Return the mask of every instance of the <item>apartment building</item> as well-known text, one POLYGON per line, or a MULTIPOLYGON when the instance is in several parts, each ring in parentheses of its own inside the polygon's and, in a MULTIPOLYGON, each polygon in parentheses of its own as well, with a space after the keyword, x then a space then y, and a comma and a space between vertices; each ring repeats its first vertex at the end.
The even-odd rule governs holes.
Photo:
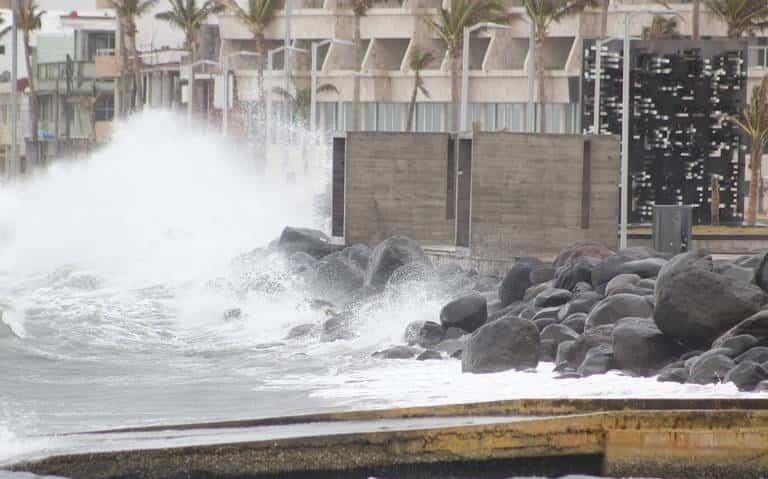
MULTIPOLYGON (((361 76, 362 125, 367 130, 396 131, 404 129, 414 75, 407 65, 410 52, 417 46, 432 52, 435 59, 422 74, 431 98, 418 97, 415 122, 417 131, 444 131, 450 95, 450 77, 445 46, 422 19, 436 14, 442 0, 390 0, 376 3, 361 20, 362 64, 356 65, 354 47, 335 43, 321 49, 318 62, 318 84, 334 84, 338 93, 329 89, 318 96, 318 126, 328 132, 345 130, 351 122, 351 103, 353 95, 353 75, 359 71, 361 76)), ((526 123, 526 103, 528 99, 528 69, 532 59, 528 48, 529 22, 520 0, 507 0, 511 20, 507 28, 481 30, 471 36, 468 91, 468 125, 478 122, 483 130, 524 131, 526 123)), ((600 11, 591 9, 552 25, 543 55, 547 76, 547 101, 544 106, 547 132, 573 133, 581 131, 579 112, 579 81, 582 65, 581 41, 599 36, 600 11)), ((309 51, 312 42, 332 38, 349 40, 353 38, 354 16, 347 0, 292 0, 290 28, 293 47, 309 51)), ((660 8, 658 3, 647 0, 614 0, 609 14, 608 36, 623 36, 623 11, 633 10, 631 34, 638 38, 653 16, 640 12, 660 8)), ((255 41, 243 24, 234 16, 223 15, 218 18, 223 55, 237 51, 255 49, 255 41)), ((750 83, 755 84, 768 70, 768 43, 765 38, 753 38, 749 61, 750 83)), ((282 46, 287 24, 285 10, 281 9, 265 31, 268 49, 282 46)), ((726 33, 725 24, 703 6, 700 20, 702 38, 724 37, 726 33)), ((691 35, 691 3, 685 0, 671 0, 671 12, 677 15, 681 35, 691 35)), ((256 71, 239 67, 236 72, 241 98, 253 97, 256 91, 256 71)), ((309 54, 297 52, 294 56, 294 77, 301 86, 309 83, 309 54)), ((266 73, 268 90, 282 82, 282 58, 277 54, 272 70, 266 73)))

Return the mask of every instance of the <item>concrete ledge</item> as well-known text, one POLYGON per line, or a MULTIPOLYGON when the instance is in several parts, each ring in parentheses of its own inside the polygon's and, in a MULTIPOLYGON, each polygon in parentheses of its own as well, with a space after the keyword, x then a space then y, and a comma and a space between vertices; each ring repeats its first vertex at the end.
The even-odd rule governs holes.
MULTIPOLYGON (((156 444, 173 444, 171 431, 202 430, 201 437, 213 438, 211 428, 251 428, 255 432, 274 424, 301 424, 312 429, 316 435, 177 447, 141 448, 101 452, 78 452, 16 465, 13 469, 76 478, 153 478, 284 477, 295 472, 297 477, 354 477, 353 470, 385 475, 397 468, 442 467, 443 472, 470 468, 492 467, 503 474, 540 473, 545 462, 559 471, 660 477, 763 478, 768 468, 768 400, 525 400, 425 408, 398 409, 269 419, 248 422, 189 425, 104 432, 111 437, 95 440, 106 444, 138 432, 154 434, 156 444), (441 416, 446 417, 439 427, 402 428, 385 429, 388 421, 441 416), (362 424, 358 432, 338 434, 340 425, 363 419, 374 422, 362 424), (530 413, 559 415, 533 418, 530 413), (486 423, 466 424, 484 417, 486 423), (487 417, 497 413, 497 420, 487 417)), ((418 477, 441 477, 427 473, 418 477)), ((192 432, 176 433, 190 436, 192 432)))

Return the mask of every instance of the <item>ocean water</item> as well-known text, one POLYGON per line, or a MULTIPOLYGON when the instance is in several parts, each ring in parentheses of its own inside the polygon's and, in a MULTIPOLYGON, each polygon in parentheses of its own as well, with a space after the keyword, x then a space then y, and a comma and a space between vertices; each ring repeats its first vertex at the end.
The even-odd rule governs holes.
POLYGON ((112 143, 85 160, 60 162, 26 181, 0 186, 0 421, 0 465, 65 449, 73 432, 120 427, 265 417, 325 411, 538 397, 742 397, 733 385, 699 386, 658 383, 652 378, 631 378, 615 373, 583 379, 555 380, 551 364, 541 364, 536 372, 508 372, 486 375, 462 375, 459 361, 378 360, 371 357, 372 352, 400 341, 405 325, 416 319, 437 319, 440 308, 455 292, 414 280, 359 308, 352 339, 324 343, 318 338, 284 340, 293 325, 324 321, 326 313, 313 307, 305 284, 288 274, 284 258, 257 250, 277 238, 285 225, 326 228, 330 171, 327 148, 306 134, 302 146, 254 151, 200 129, 187 129, 184 121, 166 112, 146 112, 121 127, 112 143), (240 316, 224 314, 237 307, 240 316))

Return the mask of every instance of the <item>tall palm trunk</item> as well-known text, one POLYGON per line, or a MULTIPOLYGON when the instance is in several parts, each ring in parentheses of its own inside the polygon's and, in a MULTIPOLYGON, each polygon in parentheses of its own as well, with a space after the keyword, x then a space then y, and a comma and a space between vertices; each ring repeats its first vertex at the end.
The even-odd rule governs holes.
MULTIPOLYGON (((189 35, 187 37, 187 47, 190 52, 190 59, 189 64, 192 65, 197 61, 197 46, 193 36, 189 35)), ((188 102, 190 102, 190 107, 194 113, 195 103, 194 76, 194 70, 191 75, 192 80, 192 84, 188 86, 189 93, 188 98, 188 102)))
POLYGON ((692 40, 700 40, 700 4, 701 0, 693 0, 692 7, 692 40))
POLYGON ((354 20, 354 36, 353 40, 355 47, 355 51, 356 73, 353 78, 353 97, 352 120, 352 130, 357 131, 361 130, 361 116, 360 112, 361 90, 361 82, 360 73, 362 73, 363 52, 361 42, 361 33, 360 29, 361 15, 355 15, 354 20))
POLYGON ((128 58, 125 33, 126 25, 125 19, 121 16, 118 20, 119 29, 118 33, 120 48, 119 52, 121 61, 119 82, 118 86, 119 104, 118 116, 123 118, 126 114, 128 109, 127 107, 128 95, 128 58))
POLYGON ((412 131, 414 124, 413 120, 415 111, 417 95, 418 91, 418 87, 420 80, 420 76, 418 72, 415 75, 414 83, 412 92, 408 111, 407 122, 405 131, 408 132, 412 131))
POLYGON ((460 112, 459 109, 459 76, 460 64, 459 51, 458 49, 449 51, 449 58, 451 81, 450 91, 451 97, 451 102, 449 110, 449 120, 448 125, 449 131, 457 131, 459 127, 458 117, 460 112))
MULTIPOLYGON (((29 98, 29 109, 31 133, 31 138, 35 148, 37 148, 38 134, 38 107, 37 96, 34 79, 35 77, 32 67, 29 32, 25 30, 23 33, 23 39, 25 54, 25 60, 28 78, 29 98)), ((17 88, 14 84, 12 87, 17 88)))
POLYGON ((535 53, 536 57, 536 71, 538 87, 539 115, 539 133, 545 133, 546 119, 545 107, 547 99, 545 77, 544 53, 543 51, 546 37, 544 32, 541 32, 541 29, 537 28, 535 45, 536 49, 535 53))
POLYGON ((264 119, 266 110, 266 99, 264 83, 264 79, 265 59, 267 55, 265 39, 263 31, 258 31, 254 36, 256 43, 256 49, 259 54, 257 58, 257 84, 259 108, 259 117, 264 119))
POLYGON ((135 86, 134 91, 134 106, 137 110, 141 110, 143 106, 143 87, 141 79, 141 64, 138 51, 136 39, 136 28, 135 23, 131 20, 128 34, 129 46, 132 58, 131 64, 133 75, 133 81, 135 86))
POLYGON ((760 193, 761 162, 762 154, 762 145, 758 142, 753 142, 750 161, 750 166, 751 170, 750 179, 749 198, 746 215, 748 224, 753 225, 756 223, 758 208, 758 197, 760 193))
POLYGON ((761 175, 761 162, 763 149, 762 144, 758 141, 753 141, 750 162, 751 173, 750 175, 749 198, 746 215, 747 223, 750 225, 754 225, 757 219, 758 201, 758 196, 760 192, 759 184, 761 175))

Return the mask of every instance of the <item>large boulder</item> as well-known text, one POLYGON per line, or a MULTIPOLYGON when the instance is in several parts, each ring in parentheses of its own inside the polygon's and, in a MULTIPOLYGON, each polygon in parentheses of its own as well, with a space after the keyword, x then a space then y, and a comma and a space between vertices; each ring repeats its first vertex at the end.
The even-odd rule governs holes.
POLYGON ((560 251, 554 263, 554 267, 557 268, 568 264, 572 264, 575 260, 581 257, 588 257, 595 258, 599 260, 615 254, 612 250, 602 243, 594 241, 582 241, 565 248, 560 251))
POLYGON ((505 276, 499 290, 499 295, 503 307, 523 299, 526 291, 532 285, 531 278, 531 272, 543 263, 536 258, 522 258, 515 263, 505 276))
POLYGON ((732 359, 722 354, 715 354, 695 361, 690 369, 690 373, 689 382, 695 384, 711 384, 723 382, 728 372, 736 366, 732 359))
POLYGON ((650 317, 653 313, 653 308, 651 304, 645 297, 628 294, 618 294, 607 297, 595 305, 587 317, 585 325, 585 332, 601 326, 616 324, 619 320, 630 317, 637 318, 643 318, 650 317))
POLYGON ((411 359, 415 357, 419 354, 419 349, 413 347, 402 345, 398 345, 383 350, 374 352, 372 356, 379 359, 411 359))
POLYGON ((458 298, 445 305, 440 312, 440 320, 442 325, 446 328, 454 327, 459 328, 469 333, 473 332, 485 323, 488 318, 486 298, 478 294, 470 294, 458 298))
POLYGON ((534 266, 530 274, 530 280, 532 284, 537 284, 544 283, 550 281, 554 278, 555 268, 550 264, 546 263, 542 263, 534 266))
POLYGON ((638 274, 619 274, 610 280, 605 288, 606 297, 617 294, 632 294, 640 296, 647 295, 651 295, 654 293, 654 289, 642 286, 641 283, 642 280, 638 274))
POLYGON ((617 366, 620 369, 644 376, 652 375, 684 353, 684 348, 677 342, 663 334, 656 326, 653 320, 649 318, 632 318, 621 320, 613 331, 613 348, 617 366))
POLYGON ((395 236, 387 239, 377 245, 371 254, 365 276, 365 285, 380 288, 384 287, 392 274, 399 268, 404 265, 415 262, 424 263, 428 263, 428 260, 421 247, 416 241, 410 238, 402 236, 395 236))
MULTIPOLYGON (((754 258, 752 264, 756 264, 754 267, 754 275, 753 280, 757 286, 766 291, 768 291, 768 252, 764 252, 754 258)), ((743 263, 742 266, 746 266, 743 263)))
POLYGON ((667 262, 665 259, 653 257, 653 258, 642 259, 626 262, 619 267, 620 273, 629 274, 636 274, 642 278, 649 278, 656 277, 661 269, 667 262))
POLYGON ((582 364, 588 351, 594 347, 603 344, 611 345, 611 338, 612 328, 608 327, 603 327, 591 332, 587 332, 572 341, 564 341, 559 344, 555 363, 560 368, 575 370, 582 364))
POLYGON ((734 337, 745 335, 753 336, 757 341, 756 345, 768 347, 768 310, 762 310, 742 321, 732 328, 724 333, 712 343, 712 347, 721 347, 727 341, 734 337))
POLYGON ((543 329, 540 334, 541 341, 550 340, 559 345, 561 343, 565 341, 571 341, 575 340, 580 336, 577 332, 570 328, 561 324, 551 324, 543 329))
POLYGON ((355 244, 345 248, 339 253, 343 256, 351 261, 364 271, 367 269, 368 263, 371 254, 371 250, 366 244, 355 244))
POLYGON ((462 371, 473 373, 489 373, 513 369, 524 369, 533 368, 538 365, 540 350, 540 341, 539 332, 535 325, 530 321, 518 318, 504 318, 486 324, 478 329, 468 340, 462 355, 462 371))
POLYGON ((768 371, 761 364, 750 361, 743 361, 737 365, 726 374, 725 378, 725 382, 731 382, 735 384, 739 390, 746 391, 754 390, 758 383, 768 379, 768 371))
POLYGON ((580 256, 556 269, 555 276, 553 282, 553 287, 569 290, 573 290, 578 283, 591 281, 592 271, 602 260, 589 256, 580 256))
POLYGON ((304 252, 315 258, 321 258, 330 254, 341 250, 344 246, 332 244, 329 237, 324 233, 320 231, 307 228, 303 228, 285 227, 277 243, 277 249, 288 254, 299 252, 304 252))
POLYGON ((750 349, 735 358, 735 362, 738 363, 745 361, 750 361, 759 363, 763 363, 768 362, 768 347, 763 346, 759 346, 750 349))
POLYGON ((605 288, 611 279, 620 274, 620 270, 623 264, 631 260, 621 255, 614 255, 605 258, 592 269, 591 278, 591 283, 594 289, 601 293, 605 291, 605 288))
POLYGON ((538 294, 534 299, 534 306, 543 308, 560 306, 568 302, 574 295, 569 290, 552 288, 548 288, 538 294))
POLYGON ((694 253, 687 253, 676 256, 663 267, 657 280, 655 296, 656 306, 654 317, 657 325, 662 332, 692 348, 709 347, 715 339, 745 319, 758 312, 763 304, 768 303, 768 295, 755 285, 733 279, 715 272, 711 258, 694 253))
POLYGON ((731 349, 734 353, 735 357, 758 345, 758 340, 753 336, 746 334, 733 336, 728 338, 718 345, 718 347, 731 349))
POLYGON ((589 313, 598 302, 602 299, 601 295, 593 291, 587 291, 576 295, 558 311, 558 319, 562 320, 576 313, 589 313))
POLYGON ((570 328, 580 334, 584 333, 584 328, 587 316, 587 313, 575 313, 568 316, 563 320, 561 324, 570 328))
POLYGON ((736 265, 726 261, 713 262, 714 267, 714 271, 727 277, 749 283, 752 282, 755 274, 754 270, 736 265))
POLYGON ((607 344, 600 344, 590 349, 586 354, 584 360, 577 369, 579 375, 586 377, 598 374, 603 374, 614 368, 615 361, 612 347, 607 344))
POLYGON ((343 299, 347 298, 355 291, 362 288, 364 280, 364 272, 356 263, 339 253, 335 253, 325 257, 316 264, 309 276, 309 281, 315 293, 321 297, 334 302, 344 302, 343 299))

